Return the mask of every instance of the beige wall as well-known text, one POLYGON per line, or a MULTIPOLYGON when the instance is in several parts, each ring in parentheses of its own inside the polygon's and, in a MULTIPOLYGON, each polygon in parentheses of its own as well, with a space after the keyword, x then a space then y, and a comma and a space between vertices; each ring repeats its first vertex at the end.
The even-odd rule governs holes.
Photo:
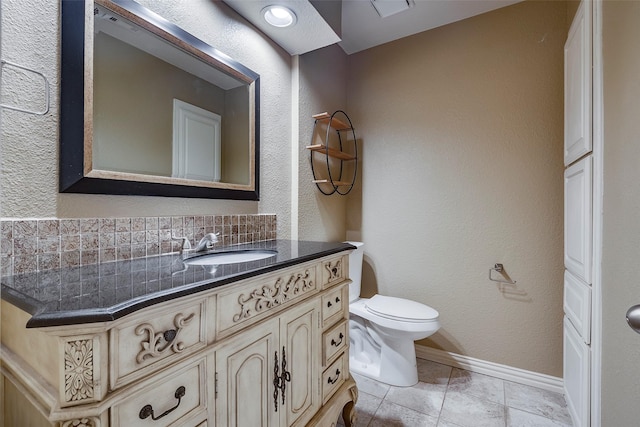
MULTIPOLYGON (((299 216, 299 238, 309 240, 343 241, 346 237, 345 225, 347 197, 336 194, 328 196, 322 194, 312 182, 313 178, 309 161, 309 151, 304 148, 309 145, 324 141, 326 127, 319 127, 314 134, 312 115, 323 112, 332 113, 337 110, 346 110, 347 114, 351 114, 347 106, 347 88, 346 84, 347 68, 347 55, 335 45, 305 54, 300 57, 300 91, 299 114, 300 119, 299 140, 299 216)), ((320 159, 321 155, 313 155, 320 159)), ((323 164, 315 164, 321 168, 323 164)))
POLYGON ((625 324, 625 313, 629 307, 640 302, 640 266, 638 262, 640 258, 640 217, 640 144, 637 139, 640 132, 640 79, 640 53, 638 49, 640 41, 640 1, 604 1, 603 10, 604 111, 604 203, 603 226, 602 293, 602 345, 602 426, 636 426, 640 419, 640 407, 637 403, 640 395, 640 376, 638 368, 638 356, 640 352, 640 337, 625 324))
POLYGON ((348 104, 362 139, 362 190, 349 200, 348 221, 351 235, 365 241, 365 294, 376 290, 383 294, 410 298, 432 306, 440 312, 442 329, 423 344, 484 360, 555 376, 562 376, 562 299, 563 191, 562 187, 563 103, 563 47, 566 36, 566 3, 534 1, 521 3, 355 54, 349 57, 348 104), (487 279, 488 270, 500 262, 518 285, 501 287, 487 279))
MULTIPOLYGON (((182 2, 139 1, 145 6, 242 63, 261 76, 261 202, 125 196, 58 194, 59 44, 59 2, 36 0, 25 0, 17 2, 2 2, 2 50, 4 59, 44 72, 51 83, 52 113, 40 117, 9 111, 3 111, 1 133, 2 165, 0 217, 87 217, 168 215, 226 213, 274 213, 278 215, 278 235, 285 238, 290 235, 291 213, 290 181, 291 169, 290 143, 291 111, 290 93, 291 87, 291 57, 264 35, 258 32, 223 3, 204 0, 191 0, 187 9, 182 2)), ((11 98, 42 93, 36 82, 24 81, 12 88, 11 98)))

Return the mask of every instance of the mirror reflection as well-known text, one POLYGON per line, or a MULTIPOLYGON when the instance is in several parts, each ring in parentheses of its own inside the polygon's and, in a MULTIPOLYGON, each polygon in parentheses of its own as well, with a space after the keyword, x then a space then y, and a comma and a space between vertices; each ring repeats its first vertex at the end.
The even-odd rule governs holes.
POLYGON ((131 22, 101 6, 96 6, 94 13, 93 158, 93 169, 248 185, 250 178, 250 159, 249 88, 245 83, 212 68, 131 22))
POLYGON ((259 76, 248 68, 150 10, 131 0, 61 0, 62 10, 60 156, 60 191, 73 193, 118 194, 259 200, 259 76))

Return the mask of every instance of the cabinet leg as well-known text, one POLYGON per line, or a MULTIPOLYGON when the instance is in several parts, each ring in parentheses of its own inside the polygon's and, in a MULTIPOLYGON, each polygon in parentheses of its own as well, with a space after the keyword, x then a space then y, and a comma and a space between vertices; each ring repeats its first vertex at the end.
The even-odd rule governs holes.
POLYGON ((342 416, 346 427, 354 427, 356 424, 357 414, 355 406, 358 396, 358 390, 355 383, 349 389, 353 400, 348 401, 343 408, 342 416))

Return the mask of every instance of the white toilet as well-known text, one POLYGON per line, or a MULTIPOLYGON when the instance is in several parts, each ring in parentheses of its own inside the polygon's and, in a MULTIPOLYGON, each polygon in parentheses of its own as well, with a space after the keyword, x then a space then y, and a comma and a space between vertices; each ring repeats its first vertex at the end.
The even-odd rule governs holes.
POLYGON ((418 377, 414 341, 428 337, 440 329, 439 313, 429 306, 410 300, 379 295, 375 295, 369 299, 360 298, 363 255, 363 242, 345 242, 357 247, 349 256, 349 275, 352 281, 349 287, 349 313, 350 355, 349 362, 351 372, 358 374, 395 386, 412 386, 418 382, 418 377))

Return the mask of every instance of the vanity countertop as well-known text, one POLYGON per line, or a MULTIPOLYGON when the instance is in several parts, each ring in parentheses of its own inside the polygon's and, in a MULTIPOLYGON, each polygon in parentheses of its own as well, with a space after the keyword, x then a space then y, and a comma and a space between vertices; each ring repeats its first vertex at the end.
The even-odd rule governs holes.
POLYGON ((1 298, 32 315, 26 327, 41 327, 112 321, 143 308, 162 302, 203 291, 354 248, 346 243, 337 243, 282 240, 272 240, 215 249, 215 251, 268 249, 277 251, 277 256, 255 261, 221 265, 215 267, 183 264, 180 254, 171 254, 56 270, 1 277, 1 298))

